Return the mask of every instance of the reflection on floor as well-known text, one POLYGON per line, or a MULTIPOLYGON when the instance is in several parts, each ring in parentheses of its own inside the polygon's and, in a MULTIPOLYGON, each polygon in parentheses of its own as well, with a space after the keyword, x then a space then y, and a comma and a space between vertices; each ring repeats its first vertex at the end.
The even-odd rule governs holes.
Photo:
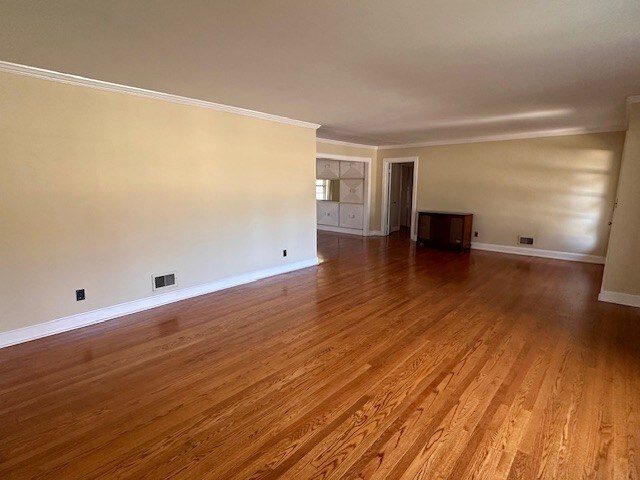
POLYGON ((384 238, 367 238, 319 232, 319 248, 322 265, 0 351, 0 478, 123 478, 426 478, 638 478, 640 437, 640 310, 596 302, 603 266, 475 251, 459 253, 418 248, 401 233, 384 238))

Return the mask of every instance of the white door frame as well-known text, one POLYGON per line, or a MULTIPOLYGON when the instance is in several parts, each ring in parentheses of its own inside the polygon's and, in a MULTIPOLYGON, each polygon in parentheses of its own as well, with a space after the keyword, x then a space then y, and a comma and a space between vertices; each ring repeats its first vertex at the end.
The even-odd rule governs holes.
MULTIPOLYGON (((361 162, 365 163, 365 177, 366 193, 364 201, 364 213, 362 235, 365 236, 370 236, 370 212, 372 195, 371 188, 371 183, 372 179, 371 168, 372 158, 368 157, 355 156, 334 154, 316 153, 316 160, 321 159, 325 159, 356 162, 361 162)), ((332 227, 331 230, 340 231, 340 228, 332 227)), ((347 233, 350 233, 347 229, 347 233)))
POLYGON ((414 167, 413 176, 412 208, 411 217, 411 240, 417 240, 417 233, 416 229, 417 225, 417 193, 419 156, 413 157, 383 158, 382 181, 382 216, 381 220, 382 234, 385 236, 389 235, 389 215, 390 211, 389 207, 390 195, 389 191, 391 184, 390 180, 391 170, 391 165, 395 163, 413 163, 414 167))

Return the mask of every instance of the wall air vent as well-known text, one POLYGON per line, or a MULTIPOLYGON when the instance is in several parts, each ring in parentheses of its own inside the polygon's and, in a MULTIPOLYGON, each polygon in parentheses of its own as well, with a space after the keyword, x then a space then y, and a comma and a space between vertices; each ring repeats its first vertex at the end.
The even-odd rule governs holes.
POLYGON ((533 245, 534 241, 533 237, 525 237, 519 236, 518 239, 518 243, 524 245, 533 245))
POLYGON ((176 276, 175 272, 165 274, 159 275, 154 275, 152 278, 153 290, 163 289, 169 287, 176 286, 176 276))

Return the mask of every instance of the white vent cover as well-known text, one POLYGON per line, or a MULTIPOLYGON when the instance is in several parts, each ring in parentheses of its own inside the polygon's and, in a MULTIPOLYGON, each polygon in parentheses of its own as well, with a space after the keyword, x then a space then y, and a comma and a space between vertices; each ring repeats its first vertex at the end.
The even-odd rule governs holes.
POLYGON ((176 272, 171 272, 159 275, 154 275, 152 278, 152 282, 153 290, 163 289, 165 288, 172 287, 176 285, 176 272))

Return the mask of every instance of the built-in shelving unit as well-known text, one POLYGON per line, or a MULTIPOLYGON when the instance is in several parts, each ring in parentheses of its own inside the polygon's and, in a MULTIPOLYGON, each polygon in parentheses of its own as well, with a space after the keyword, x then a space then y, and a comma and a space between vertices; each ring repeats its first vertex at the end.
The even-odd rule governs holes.
POLYGON ((318 158, 316 166, 316 180, 317 197, 323 197, 317 200, 317 219, 318 229, 341 231, 347 233, 362 234, 364 225, 364 210, 367 168, 364 162, 318 158))

